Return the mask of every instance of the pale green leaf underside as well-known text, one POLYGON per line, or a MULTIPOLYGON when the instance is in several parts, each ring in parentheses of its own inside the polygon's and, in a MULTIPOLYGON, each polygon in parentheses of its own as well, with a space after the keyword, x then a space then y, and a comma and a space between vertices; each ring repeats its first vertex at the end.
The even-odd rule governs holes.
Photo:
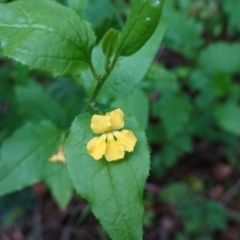
POLYGON ((140 128, 134 117, 130 116, 125 116, 125 124, 124 129, 132 130, 136 136, 138 140, 133 153, 127 153, 124 160, 120 160, 115 162, 108 162, 104 159, 96 161, 87 153, 86 147, 87 143, 94 135, 90 127, 90 122, 91 116, 88 114, 82 114, 76 118, 72 126, 70 135, 65 146, 68 170, 73 181, 74 186, 77 192, 83 197, 88 200, 91 205, 93 213, 100 221, 103 227, 113 240, 137 240, 142 239, 142 224, 143 210, 142 195, 144 186, 149 170, 149 152, 147 146, 146 138, 144 133, 140 128))
POLYGON ((134 0, 133 3, 132 9, 130 13, 122 31, 119 36, 117 45, 116 50, 116 54, 119 56, 129 56, 133 54, 139 50, 151 36, 155 30, 158 24, 161 17, 162 10, 164 2, 164 0, 134 0))
POLYGON ((87 69, 90 59, 92 47, 95 45, 95 37, 90 25, 86 22, 73 10, 63 6, 55 1, 43 0, 26 0, 22 1, 17 1, 10 3, 6 3, 0 4, 0 38, 1 48, 4 55, 12 58, 35 69, 50 73, 55 76, 72 76, 79 75, 82 71, 87 69))
MULTIPOLYGON (((97 101, 104 103, 110 102, 122 97, 128 93, 142 80, 146 73, 159 47, 164 33, 167 25, 166 21, 161 21, 158 26, 155 32, 152 36, 142 48, 135 54, 130 57, 121 57, 118 61, 114 69, 104 84, 98 96, 97 101)), ((101 50, 100 46, 93 49, 93 59, 94 65, 97 70, 99 74, 103 74, 104 70, 104 56, 101 50)), ((85 87, 91 93, 96 85, 96 81, 92 74, 90 70, 89 70, 83 74, 80 79, 85 87)))
POLYGON ((73 192, 73 186, 67 170, 66 164, 60 163, 49 163, 48 166, 47 171, 45 172, 48 177, 44 180, 53 196, 58 205, 62 210, 66 208, 68 204, 71 199, 73 192))
POLYGON ((51 156, 56 149, 59 141, 61 132, 50 122, 46 121, 43 121, 38 124, 29 123, 25 125, 17 131, 3 143, 1 150, 0 173, 0 196, 23 188, 39 181, 46 175, 45 173, 48 163, 47 159, 51 156))

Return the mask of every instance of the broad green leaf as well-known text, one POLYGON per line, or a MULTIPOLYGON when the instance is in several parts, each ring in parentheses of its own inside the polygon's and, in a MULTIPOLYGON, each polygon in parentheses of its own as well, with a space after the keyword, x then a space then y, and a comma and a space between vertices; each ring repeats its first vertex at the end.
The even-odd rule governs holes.
POLYGON ((141 129, 135 118, 129 115, 125 116, 125 122, 124 129, 132 130, 137 138, 137 143, 133 152, 126 154, 124 159, 113 162, 107 162, 104 158, 96 162, 87 152, 86 146, 88 141, 94 137, 94 134, 90 128, 90 122, 91 116, 88 114, 81 114, 74 120, 69 137, 65 146, 68 170, 74 186, 77 192, 91 204, 92 210, 95 215, 100 221, 103 227, 113 240, 137 240, 142 239, 142 228, 143 208, 142 197, 144 185, 149 172, 149 151, 147 145, 145 134, 141 129))
POLYGON ((231 133, 235 135, 240 136, 240 107, 236 104, 230 102, 223 105, 219 105, 216 109, 215 111, 215 115, 217 119, 218 123, 222 128, 231 133))
POLYGON ((154 32, 160 20, 163 6, 164 4, 164 0, 134 0, 131 11, 129 15, 122 31, 119 36, 116 48, 116 56, 130 56, 136 52, 144 45, 154 32))
MULTIPOLYGON (((155 32, 142 49, 137 52, 137 53, 130 57, 124 57, 119 59, 115 67, 104 84, 98 96, 97 101, 103 103, 107 103, 115 100, 118 98, 122 97, 128 93, 142 80, 146 73, 160 45, 160 43, 167 25, 167 22, 161 21, 158 27, 155 32)), ((94 65, 97 70, 99 74, 103 74, 104 64, 104 56, 101 50, 100 46, 93 49, 93 59, 94 65)), ((92 74, 90 70, 89 70, 83 74, 80 79, 87 90, 91 93, 96 85, 96 81, 92 74)))
POLYGON ((146 129, 148 121, 149 109, 149 103, 148 99, 146 95, 141 89, 137 88, 136 88, 128 94, 121 98, 111 103, 111 107, 120 108, 125 112, 132 114, 137 118, 141 126, 145 129, 146 129))
POLYGON ((45 170, 46 178, 44 180, 51 192, 58 205, 62 210, 66 208, 68 204, 71 199, 73 192, 73 186, 67 170, 66 164, 54 162, 50 162, 48 165, 47 169, 45 170))
POLYGON ((107 33, 105 35, 102 40, 102 50, 105 55, 106 55, 107 59, 108 59, 112 56, 114 52, 117 39, 119 32, 120 31, 110 28, 112 29, 109 29, 107 33))
POLYGON ((232 73, 239 73, 240 71, 240 54, 238 54, 240 51, 240 44, 238 43, 232 43, 218 42, 207 46, 200 54, 198 58, 198 63, 199 67, 209 73, 218 72, 223 72, 231 74, 232 73))
POLYGON ((61 132, 49 121, 43 121, 37 124, 28 123, 18 130, 4 142, 1 149, 0 174, 0 195, 6 194, 23 188, 37 182, 41 180, 43 175, 44 169, 48 163, 47 159, 52 155, 54 149, 56 149, 59 141, 61 132))
POLYGON ((36 120, 38 121, 43 119, 50 120, 61 126, 64 126, 65 119, 65 115, 63 109, 52 99, 46 94, 40 86, 37 85, 35 86, 24 87, 20 86, 16 87, 16 98, 19 105, 19 111, 26 116, 32 120, 36 120))
POLYGON ((17 1, 0 5, 0 38, 1 48, 4 55, 12 58, 35 69, 50 73, 55 76, 73 76, 80 75, 83 71, 87 69, 91 58, 91 52, 95 42, 95 37, 89 23, 85 22, 75 11, 60 4, 54 1, 44 0, 26 0, 22 1, 17 1))

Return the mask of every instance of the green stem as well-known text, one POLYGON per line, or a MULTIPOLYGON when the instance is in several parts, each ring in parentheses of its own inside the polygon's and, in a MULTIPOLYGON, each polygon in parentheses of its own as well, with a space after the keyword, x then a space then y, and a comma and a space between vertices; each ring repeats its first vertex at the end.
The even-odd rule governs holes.
POLYGON ((98 82, 101 82, 101 78, 97 73, 95 70, 94 66, 93 65, 91 61, 90 64, 90 69, 93 75, 98 82))
POLYGON ((95 101, 95 100, 97 96, 100 91, 101 88, 103 84, 103 80, 102 83, 98 82, 98 83, 93 93, 93 94, 89 100, 89 104, 90 104, 95 101))
POLYGON ((116 63, 118 59, 118 55, 117 57, 116 54, 112 62, 111 66, 109 66, 106 70, 105 74, 101 77, 97 74, 91 62, 90 66, 91 70, 94 76, 98 81, 97 85, 90 99, 88 100, 86 105, 82 112, 85 112, 93 102, 95 102, 96 99, 103 85, 113 69, 114 69, 116 63))

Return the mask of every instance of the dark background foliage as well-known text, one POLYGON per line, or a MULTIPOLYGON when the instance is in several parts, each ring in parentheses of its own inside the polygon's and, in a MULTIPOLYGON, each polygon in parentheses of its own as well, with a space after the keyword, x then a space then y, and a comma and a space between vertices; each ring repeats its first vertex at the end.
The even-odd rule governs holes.
MULTIPOLYGON (((240 176, 239 172, 240 96, 240 44, 239 40, 240 28, 240 0, 229 1, 219 0, 168 0, 164 9, 164 19, 168 19, 168 27, 162 44, 148 72, 138 88, 134 90, 134 102, 128 95, 123 102, 115 103, 116 106, 122 104, 126 111, 133 111, 146 129, 152 156, 150 176, 146 184, 144 198, 146 212, 144 216, 144 240, 166 239, 183 240, 208 240, 212 239, 229 240, 240 240, 239 222, 240 218, 240 176), (142 107, 148 112, 148 116, 142 116, 142 107), (137 103, 140 98, 144 105, 140 106, 137 103)), ((78 196, 74 195, 66 211, 60 211, 44 183, 39 183, 27 189, 0 198, 0 239, 35 239, 70 239, 109 239, 92 214, 87 203, 78 196)), ((37 86, 43 88, 46 94, 60 103, 67 113, 65 126, 69 126, 74 117, 83 109, 86 92, 71 79, 55 79, 33 71, 5 58, 0 58, 0 144, 26 121, 40 119, 39 115, 30 114, 22 107, 23 97, 18 89, 21 86, 27 86, 31 89, 37 86)), ((90 0, 84 13, 84 18, 91 22, 99 41, 110 26, 120 29, 123 25, 130 8, 129 1, 90 0)), ((61 3, 67 4, 68 0, 61 3)))

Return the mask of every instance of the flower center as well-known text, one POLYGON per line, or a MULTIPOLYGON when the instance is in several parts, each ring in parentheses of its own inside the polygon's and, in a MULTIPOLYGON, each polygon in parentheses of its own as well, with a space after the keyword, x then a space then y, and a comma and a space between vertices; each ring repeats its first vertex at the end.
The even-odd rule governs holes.
POLYGON ((118 131, 109 131, 103 135, 106 135, 106 142, 111 141, 112 140, 117 141, 116 134, 118 131))

